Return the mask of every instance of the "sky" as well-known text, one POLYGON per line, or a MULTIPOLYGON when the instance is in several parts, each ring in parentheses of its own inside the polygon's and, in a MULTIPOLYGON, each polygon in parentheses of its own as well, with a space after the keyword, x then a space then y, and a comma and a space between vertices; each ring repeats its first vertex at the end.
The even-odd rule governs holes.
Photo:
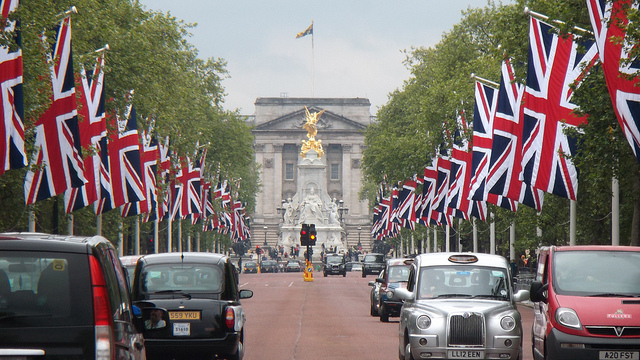
POLYGON ((254 101, 260 97, 327 97, 368 98, 371 103, 371 115, 375 114, 379 107, 387 103, 389 94, 402 87, 411 74, 404 64, 405 52, 417 47, 432 47, 461 20, 462 11, 470 7, 485 7, 487 0, 312 0, 304 1, 282 0, 139 0, 148 9, 170 14, 189 23, 197 23, 187 40, 197 48, 201 59, 221 58, 226 61, 230 77, 222 81, 226 94, 224 107, 229 110, 240 109, 243 115, 254 115, 254 101), (296 34, 305 30, 313 22, 313 34, 296 39, 296 34))

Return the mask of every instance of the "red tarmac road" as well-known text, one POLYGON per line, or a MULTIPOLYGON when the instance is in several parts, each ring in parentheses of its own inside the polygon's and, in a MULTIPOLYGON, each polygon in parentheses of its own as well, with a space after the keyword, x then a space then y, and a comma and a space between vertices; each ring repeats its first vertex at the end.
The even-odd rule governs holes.
MULTIPOLYGON (((363 279, 360 272, 348 272, 346 278, 339 276, 323 277, 321 272, 314 272, 314 282, 304 282, 302 273, 241 274, 239 280, 241 288, 254 290, 254 297, 242 302, 247 318, 244 337, 245 353, 244 360, 276 360, 289 359, 293 360, 368 359, 398 359, 398 318, 390 318, 390 323, 381 323, 378 318, 369 315, 370 302, 369 298, 370 288, 368 282, 376 279, 372 274, 363 279)), ((523 317, 524 339, 524 360, 532 360, 530 332, 533 313, 531 307, 519 306, 523 317)))

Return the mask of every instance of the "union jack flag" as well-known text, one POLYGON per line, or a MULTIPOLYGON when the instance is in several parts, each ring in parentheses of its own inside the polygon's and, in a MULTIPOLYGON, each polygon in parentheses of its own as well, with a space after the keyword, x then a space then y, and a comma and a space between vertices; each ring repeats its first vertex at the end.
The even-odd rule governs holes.
POLYGON ((86 182, 84 171, 77 113, 73 69, 71 41, 71 17, 65 17, 58 28, 55 48, 49 59, 51 70, 52 94, 53 92, 52 104, 36 122, 35 151, 32 158, 32 169, 27 173, 24 185, 26 205, 58 195, 69 188, 82 186, 86 182))
MULTIPOLYGON (((491 153, 492 144, 493 126, 496 108, 497 98, 497 90, 476 80, 475 95, 476 99, 474 109, 472 159, 469 200, 486 201, 513 211, 517 211, 517 204, 515 201, 493 194, 486 192, 485 188, 491 153)), ((476 208, 471 214, 478 214, 479 219, 486 219, 486 215, 481 212, 484 208, 480 203, 480 208, 476 208)))
POLYGON ((157 192, 157 181, 156 177, 159 154, 159 150, 157 138, 152 134, 153 128, 153 121, 148 130, 144 132, 141 139, 141 162, 145 186, 145 196, 146 200, 137 203, 137 209, 138 214, 145 214, 142 221, 147 222, 157 220, 158 195, 157 192))
POLYGON ((629 0, 621 1, 587 0, 587 4, 596 41, 599 51, 599 57, 602 64, 609 93, 615 109, 616 115, 624 134, 632 149, 638 161, 640 162, 640 90, 638 77, 629 80, 628 76, 639 71, 640 67, 637 61, 627 64, 620 63, 622 59, 629 59, 629 46, 638 46, 634 43, 630 43, 625 30, 629 20, 624 10, 627 5, 637 10, 638 2, 629 0), (623 38, 625 42, 620 42, 623 38))
POLYGON ((469 181, 471 166, 471 154, 465 134, 467 129, 467 123, 464 115, 464 111, 461 111, 457 120, 457 127, 454 136, 454 141, 450 161, 451 163, 449 188, 447 196, 447 213, 466 220, 469 220, 469 181))
POLYGON ((113 197, 114 200, 113 207, 119 207, 127 203, 131 203, 140 202, 146 200, 145 195, 145 187, 140 158, 140 146, 136 113, 133 104, 128 104, 124 118, 117 117, 112 117, 111 121, 115 120, 117 131, 110 136, 109 149, 109 158, 111 174, 113 197))
POLYGON ((113 197, 113 189, 111 183, 111 175, 109 162, 108 141, 108 136, 101 139, 98 146, 100 160, 99 177, 100 195, 98 200, 94 204, 94 210, 97 216, 115 208, 113 205, 114 202, 113 197))
POLYGON ((437 165, 436 190, 432 204, 432 208, 431 219, 438 224, 444 224, 445 222, 449 225, 452 225, 452 218, 446 213, 447 197, 450 182, 451 164, 448 154, 444 155, 441 154, 438 158, 437 165))
POLYGON ((417 182, 414 180, 407 180, 403 182, 402 189, 399 193, 398 197, 399 201, 399 205, 397 218, 398 218, 401 226, 414 230, 416 221, 416 213, 414 208, 416 200, 415 201, 416 196, 415 191, 417 187, 417 182))
POLYGON ((80 81, 80 99, 82 106, 80 110, 81 120, 79 124, 82 147, 85 153, 84 160, 84 175, 88 182, 83 186, 76 188, 70 188, 65 191, 65 208, 68 213, 78 210, 96 202, 101 192, 100 182, 101 160, 101 142, 107 136, 105 113, 104 84, 104 52, 97 59, 93 70, 87 71, 81 66, 80 81))
POLYGON ((424 171, 423 178, 422 201, 422 205, 419 213, 418 220, 422 225, 429 226, 431 223, 432 213, 434 209, 432 205, 436 194, 437 172, 437 157, 433 157, 430 165, 425 166, 424 171))
POLYGON ((594 63, 597 52, 595 42, 583 39, 580 43, 573 35, 563 38, 554 33, 551 26, 534 18, 530 18, 530 39, 528 69, 523 108, 523 141, 522 178, 524 182, 544 191, 576 201, 578 181, 577 170, 569 157, 575 154, 578 140, 565 134, 565 128, 574 128, 586 122, 586 116, 578 117, 572 112, 577 106, 570 101, 573 94, 572 85, 579 82, 586 68, 594 63), (584 53, 578 49, 580 45, 584 47, 584 53))
POLYGON ((159 186, 162 190, 162 195, 158 194, 157 216, 159 221, 163 220, 169 212, 170 196, 171 192, 168 187, 170 183, 169 178, 171 170, 171 159, 169 155, 169 145, 170 141, 169 137, 166 137, 164 143, 158 143, 159 161, 159 165, 160 169, 159 174, 160 177, 159 186))
MULTIPOLYGON (((0 47, 0 76, 2 96, 1 108, 3 119, 3 125, 0 129, 3 133, 0 137, 0 176, 7 170, 22 168, 27 165, 24 142, 23 105, 23 93, 22 84, 23 68, 20 31, 16 27, 16 21, 6 22, 4 29, 5 33, 15 32, 18 48, 12 52, 7 46, 0 47)), ((10 13, 16 10, 18 6, 19 0, 2 0, 0 7, 2 19, 7 19, 10 13)))
POLYGON ((505 59, 502 63, 502 70, 500 86, 498 93, 497 108, 494 120, 491 156, 486 183, 487 192, 511 199, 541 211, 543 202, 543 191, 526 184, 518 178, 521 171, 522 151, 522 122, 520 116, 520 106, 524 92, 524 86, 516 82, 514 72, 509 60, 505 59))
POLYGON ((200 201, 200 168, 199 164, 194 164, 187 156, 182 162, 182 166, 176 174, 173 199, 172 220, 179 216, 183 218, 191 214, 201 214, 200 201))

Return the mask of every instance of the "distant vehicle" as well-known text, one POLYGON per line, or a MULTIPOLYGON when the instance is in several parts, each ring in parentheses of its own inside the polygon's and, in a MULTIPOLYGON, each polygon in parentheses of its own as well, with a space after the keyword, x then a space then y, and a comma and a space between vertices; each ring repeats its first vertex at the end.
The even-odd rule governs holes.
POLYGON ((399 337, 399 359, 439 358, 522 359, 522 328, 521 317, 515 302, 528 300, 530 291, 521 290, 514 294, 510 274, 510 266, 504 257, 496 255, 473 253, 430 253, 418 255, 411 266, 406 289, 401 287, 388 291, 387 298, 405 301, 400 312, 399 337))
POLYGON ((278 265, 276 261, 274 260, 263 260, 260 265, 261 272, 265 272, 276 273, 278 272, 278 265))
POLYGON ((326 277, 329 275, 341 275, 346 278, 346 260, 343 254, 331 253, 325 255, 325 260, 323 266, 323 276, 326 277))
POLYGON ((244 273, 257 273, 258 271, 258 266, 256 262, 254 261, 248 261, 244 263, 244 273))
MULTIPOLYGON (((381 282, 375 281, 369 281, 368 285, 372 287, 370 294, 370 315, 373 316, 379 317, 379 310, 380 300, 379 302, 381 282)), ((376 280, 383 278, 384 271, 385 270, 381 271, 376 280)))
POLYGON ((538 278, 530 284, 531 300, 534 304, 534 319, 532 328, 533 359, 640 359, 640 331, 638 315, 640 315, 640 247, 627 246, 553 246, 543 248, 539 251, 537 272, 538 278))
POLYGON ((111 241, 101 236, 90 236, 54 235, 39 233, 5 233, 0 236, 0 358, 17 359, 145 359, 144 320, 150 318, 150 310, 161 316, 169 317, 167 312, 151 304, 142 317, 133 314, 138 310, 131 303, 125 272, 111 241))
POLYGON ((297 260, 289 260, 285 266, 285 272, 298 272, 302 271, 302 268, 299 261, 297 260))
POLYGON ((391 259, 386 261, 385 267, 380 276, 374 281, 380 284, 378 300, 379 302, 377 307, 380 321, 384 322, 388 322, 390 316, 395 317, 399 316, 403 301, 398 299, 390 299, 387 295, 388 291, 399 288, 406 288, 413 259, 400 258, 396 259, 391 259))
POLYGON ((365 255, 363 260, 362 275, 363 278, 370 274, 378 275, 383 269, 385 265, 385 255, 377 253, 370 253, 365 255))
POLYGON ((124 256, 120 257, 120 260, 125 268, 127 273, 129 287, 131 287, 133 282, 134 271, 136 266, 137 260, 143 255, 126 255, 128 256, 124 256))
POLYGON ((145 343, 150 358, 172 358, 197 359, 214 357, 239 360, 244 356, 244 326, 246 319, 240 300, 253 297, 252 290, 239 289, 236 269, 230 258, 221 254, 198 252, 171 253, 153 254, 142 256, 137 264, 132 291, 132 297, 135 303, 144 310, 145 306, 155 306, 167 309, 170 326, 164 320, 157 326, 145 324, 154 329, 145 334, 145 343))

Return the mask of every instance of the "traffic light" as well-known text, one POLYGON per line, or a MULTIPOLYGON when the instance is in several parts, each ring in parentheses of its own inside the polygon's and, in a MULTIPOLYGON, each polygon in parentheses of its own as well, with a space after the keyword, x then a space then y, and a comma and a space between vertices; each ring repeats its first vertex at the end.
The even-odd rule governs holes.
POLYGON ((314 246, 316 245, 316 238, 317 232, 316 234, 315 224, 310 224, 309 227, 309 245, 314 246))
POLYGON ((301 226, 300 237, 300 243, 302 246, 306 246, 309 245, 309 224, 304 224, 304 222, 301 226))
POLYGON ((259 245, 257 245, 256 248, 256 254, 258 255, 262 254, 262 250, 261 250, 259 245))

